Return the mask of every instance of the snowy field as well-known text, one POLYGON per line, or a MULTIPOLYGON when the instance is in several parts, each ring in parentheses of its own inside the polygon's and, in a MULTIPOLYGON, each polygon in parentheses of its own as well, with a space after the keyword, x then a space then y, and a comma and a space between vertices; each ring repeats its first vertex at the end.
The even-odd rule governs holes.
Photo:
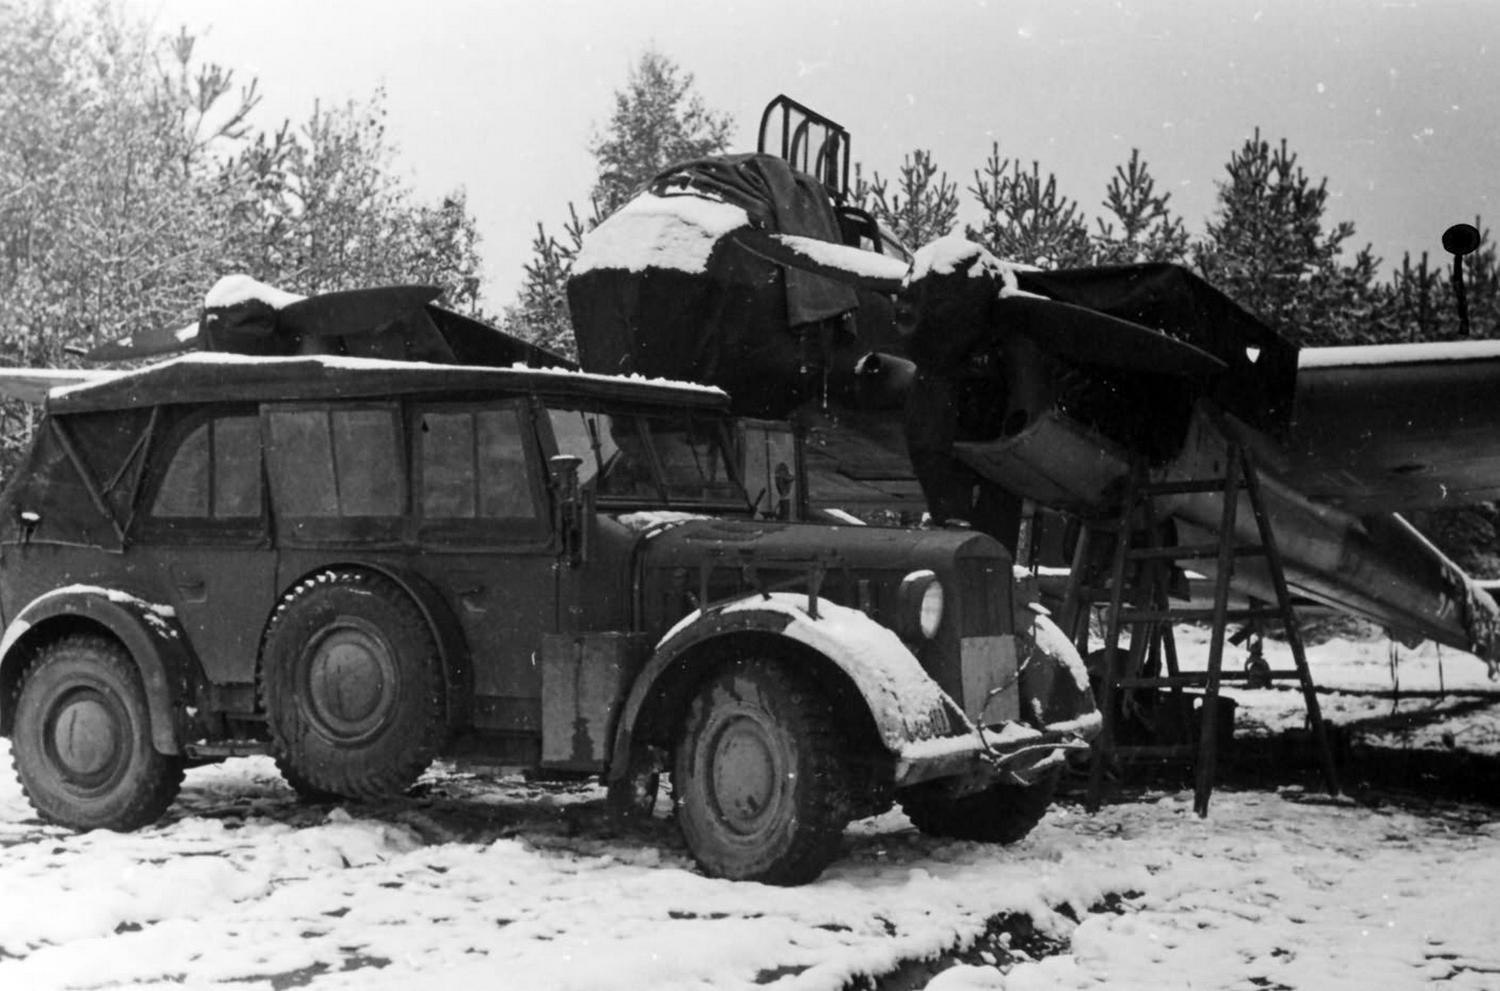
MULTIPOLYGON (((1320 692, 1320 708, 1326 721, 1347 729, 1353 741, 1392 749, 1449 750, 1500 757, 1500 682, 1489 681, 1486 665, 1470 655, 1429 643, 1410 649, 1382 639, 1355 640, 1337 639, 1308 648, 1309 663, 1320 692)), ((1274 734, 1305 725, 1305 705, 1295 681, 1285 681, 1273 690, 1225 689, 1239 704, 1237 724, 1241 732, 1259 735, 1274 734)), ((1206 666, 1209 640, 1206 629, 1189 629, 1178 637, 1184 669, 1206 666)), ((1291 670, 1295 665, 1290 651, 1283 643, 1266 640, 1264 656, 1272 670, 1291 670)), ((1244 664, 1245 651, 1227 648, 1224 669, 1244 664)))
MULTIPOLYGON (((897 812, 852 826, 843 858, 817 883, 793 890, 709 880, 695 873, 669 823, 622 836, 604 819, 599 788, 487 780, 437 767, 409 798, 377 807, 300 806, 264 758, 191 770, 182 797, 164 822, 135 834, 72 834, 37 823, 11 774, 0 775, 0 990, 129 987, 256 989, 592 988, 959 989, 1500 989, 1500 817, 1493 808, 1442 801, 1358 803, 1287 788, 1277 792, 1219 790, 1207 821, 1193 816, 1191 794, 1150 792, 1092 815, 1064 801, 1025 842, 1006 849, 925 839, 897 812)), ((1500 751, 1500 710, 1494 700, 1431 718, 1447 701, 1330 694, 1324 710, 1341 723, 1381 717, 1383 745, 1500 751), (1391 728, 1392 706, 1410 708, 1412 729, 1391 728)), ((1319 680, 1333 687, 1390 690, 1386 644, 1334 641, 1311 651, 1319 680)), ((1401 652, 1402 688, 1493 688, 1472 658, 1427 649, 1401 652)), ((1241 725, 1277 729, 1300 722, 1300 695, 1267 690, 1241 694, 1241 725)))

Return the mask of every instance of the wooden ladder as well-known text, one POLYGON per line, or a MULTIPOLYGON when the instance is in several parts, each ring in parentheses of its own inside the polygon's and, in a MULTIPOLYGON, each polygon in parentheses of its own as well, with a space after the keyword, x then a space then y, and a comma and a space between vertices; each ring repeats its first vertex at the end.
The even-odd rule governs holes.
MULTIPOLYGON (((1231 435, 1222 477, 1151 482, 1144 464, 1137 464, 1129 476, 1117 519, 1086 523, 1075 548, 1072 575, 1063 614, 1081 654, 1088 654, 1090 605, 1107 603, 1099 704, 1104 725, 1093 746, 1087 800, 1091 811, 1101 804, 1106 769, 1132 759, 1192 759, 1195 763, 1195 811, 1205 817, 1216 773, 1220 684, 1224 682, 1298 678, 1329 794, 1339 793, 1330 746, 1272 528, 1263 504, 1258 473, 1244 445, 1231 435), (1188 713, 1183 688, 1203 690, 1197 745, 1119 746, 1115 740, 1123 692, 1164 688, 1172 691, 1175 714, 1188 713), (1293 670, 1223 671, 1224 645, 1230 622, 1281 621, 1296 665, 1293 670), (1155 501, 1157 497, 1219 492, 1223 506, 1217 540, 1208 543, 1163 545, 1155 501), (1173 605, 1169 592, 1174 562, 1215 561, 1213 606, 1206 609, 1173 605), (1231 609, 1228 598, 1236 560, 1251 556, 1265 559, 1276 602, 1231 609), (1207 670, 1183 673, 1178 664, 1173 623, 1207 621, 1212 625, 1207 670), (1100 569, 1089 565, 1093 539, 1100 534, 1114 538, 1108 582, 1102 586, 1091 584, 1100 569), (1254 516, 1258 541, 1244 541, 1236 536, 1242 492, 1254 516), (1129 650, 1120 648, 1120 635, 1127 629, 1131 633, 1129 650), (1136 546, 1131 537, 1146 534, 1147 546, 1136 546)), ((1192 735, 1185 725, 1180 739, 1192 735)))

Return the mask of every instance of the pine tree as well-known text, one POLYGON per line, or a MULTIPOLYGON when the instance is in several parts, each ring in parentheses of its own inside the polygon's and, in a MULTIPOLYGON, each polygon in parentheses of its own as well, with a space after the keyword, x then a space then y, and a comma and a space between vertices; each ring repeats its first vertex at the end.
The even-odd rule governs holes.
MULTIPOLYGON (((198 60, 191 35, 159 36, 106 3, 79 14, 60 0, 17 0, 0 6, 0 362, 21 365, 68 365, 77 352, 144 327, 181 326, 195 317, 207 288, 222 275, 239 270, 299 292, 421 279, 454 288, 463 305, 477 309, 477 237, 461 191, 430 207, 389 177, 391 150, 384 140, 379 95, 370 105, 314 111, 304 128, 255 134, 247 119, 260 100, 256 84, 238 85, 231 70, 198 60)), ((0 430, 0 468, 27 442, 32 413, 7 404, 0 430)))
POLYGON ((1096 219, 1099 230, 1095 238, 1095 261, 1100 264, 1116 264, 1150 262, 1181 262, 1188 257, 1190 239, 1182 219, 1172 215, 1168 205, 1171 193, 1157 193, 1155 180, 1137 149, 1133 147, 1129 163, 1117 167, 1107 189, 1103 205, 1113 220, 1096 219))
POLYGON ((965 234, 1003 259, 1051 269, 1088 264, 1092 254, 1088 229, 1076 201, 1058 194, 1056 176, 1050 173, 1043 179, 1036 161, 1029 172, 1023 171, 1019 163, 1001 158, 995 143, 983 169, 975 171, 975 184, 968 190, 975 196, 985 216, 978 227, 968 225, 965 234))
POLYGON ((586 216, 571 203, 562 238, 551 235, 540 222, 532 244, 533 258, 524 266, 525 279, 514 304, 506 309, 502 325, 507 331, 572 358, 576 352, 566 298, 566 280, 584 235, 625 202, 647 181, 674 163, 727 151, 733 126, 728 116, 707 109, 694 88, 694 76, 681 70, 672 59, 648 49, 630 70, 625 88, 614 93, 615 107, 606 130, 595 137, 589 149, 597 161, 597 177, 586 216))
POLYGON ((585 233, 600 221, 596 214, 587 221, 579 217, 575 207, 569 204, 570 219, 564 226, 564 242, 560 242, 539 223, 532 242, 533 258, 525 266, 525 278, 515 304, 507 309, 502 325, 507 331, 571 359, 576 358, 576 344, 569 315, 566 291, 567 278, 585 233))
POLYGON ((626 87, 614 94, 615 107, 605 132, 596 136, 590 148, 598 166, 598 177, 592 196, 596 212, 605 217, 622 205, 646 182, 672 164, 726 151, 732 134, 732 120, 727 116, 708 109, 693 88, 695 78, 666 56, 649 48, 629 71, 626 87))
POLYGON ((1298 344, 1356 343, 1369 337, 1377 316, 1372 285, 1379 262, 1366 246, 1347 263, 1340 258, 1344 245, 1354 236, 1354 225, 1346 220, 1326 229, 1327 179, 1314 183, 1302 169, 1284 139, 1274 148, 1261 138, 1258 128, 1227 163, 1228 180, 1219 184, 1216 217, 1208 222, 1206 237, 1195 249, 1195 262, 1207 279, 1298 344))
POLYGON ((486 316, 482 307, 480 239, 475 218, 468 210, 466 190, 458 189, 448 194, 435 206, 417 205, 405 230, 404 263, 402 267, 407 281, 438 286, 443 290, 441 301, 447 308, 478 318, 486 316))
POLYGON ((951 232, 956 225, 959 201, 957 183, 949 180, 946 172, 940 173, 928 150, 918 149, 903 158, 894 192, 889 181, 874 171, 868 183, 863 177, 862 168, 856 164, 853 201, 869 212, 879 223, 898 237, 904 245, 913 250, 951 232))
MULTIPOLYGON (((1381 288, 1378 325, 1380 329, 1379 340, 1387 342, 1455 340, 1464 338, 1452 276, 1452 263, 1432 264, 1426 251, 1414 264, 1410 252, 1404 255, 1401 267, 1395 271, 1389 283, 1381 288)), ((1481 233, 1480 246, 1463 260, 1465 292, 1469 321, 1469 338, 1492 338, 1500 336, 1500 268, 1489 230, 1475 217, 1475 226, 1481 233)))
POLYGON ((0 329, 3 359, 23 364, 64 364, 68 352, 129 331, 132 327, 175 319, 202 291, 202 272, 216 255, 224 213, 216 199, 214 153, 220 146, 243 135, 243 119, 258 99, 251 85, 232 97, 232 74, 220 67, 195 63, 191 37, 157 39, 103 7, 91 17, 75 17, 52 0, 31 0, 0 9, 0 329))
POLYGON ((233 255, 229 270, 245 271, 265 281, 308 294, 371 285, 421 282, 444 289, 443 303, 474 316, 482 315, 477 227, 462 189, 450 192, 433 204, 422 203, 392 172, 397 149, 386 138, 384 92, 378 89, 369 100, 327 108, 318 102, 298 128, 285 123, 274 132, 261 132, 222 168, 221 183, 234 194, 233 220, 225 241, 233 255))

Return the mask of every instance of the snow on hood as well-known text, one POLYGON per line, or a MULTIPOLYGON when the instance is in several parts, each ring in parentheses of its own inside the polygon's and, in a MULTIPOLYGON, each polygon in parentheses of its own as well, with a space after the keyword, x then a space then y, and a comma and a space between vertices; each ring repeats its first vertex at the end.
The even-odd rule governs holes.
POLYGON ((908 275, 910 268, 905 261, 872 251, 800 235, 774 234, 773 239, 795 253, 804 257, 814 264, 860 277, 882 280, 899 281, 908 275))
POLYGON ((262 283, 243 273, 238 273, 221 277, 205 295, 204 308, 228 307, 253 300, 259 301, 277 310, 306 298, 262 283))
POLYGON ((655 510, 622 514, 616 518, 619 523, 633 532, 643 532, 659 526, 664 527, 692 520, 711 518, 703 514, 669 510, 655 510))
POLYGON ((705 197, 700 189, 690 193, 660 196, 648 192, 627 203, 585 237, 572 267, 573 276, 604 268, 641 272, 648 268, 668 269, 694 273, 704 272, 713 249, 722 237, 749 224, 748 214, 740 207, 705 197))

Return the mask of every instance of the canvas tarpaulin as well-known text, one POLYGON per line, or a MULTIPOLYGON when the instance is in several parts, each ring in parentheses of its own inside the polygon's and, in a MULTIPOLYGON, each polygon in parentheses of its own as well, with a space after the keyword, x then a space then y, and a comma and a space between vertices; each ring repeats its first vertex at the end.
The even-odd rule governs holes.
MULTIPOLYGON (((855 291, 829 279, 781 267, 721 237, 702 261, 651 252, 651 237, 643 236, 580 268, 569 281, 568 296, 582 366, 600 373, 636 373, 717 384, 729 391, 742 412, 781 415, 819 386, 819 371, 836 352, 850 368, 861 349, 842 317, 859 307, 855 291)), ((695 222, 687 210, 675 218, 669 209, 674 197, 705 198, 739 207, 749 223, 768 230, 839 242, 839 225, 826 191, 813 178, 793 171, 783 160, 765 155, 738 155, 688 162, 660 174, 642 195, 658 196, 667 206, 659 217, 662 224, 695 222)), ((607 243, 610 224, 625 225, 631 216, 624 210, 601 223, 597 242, 607 243)))

